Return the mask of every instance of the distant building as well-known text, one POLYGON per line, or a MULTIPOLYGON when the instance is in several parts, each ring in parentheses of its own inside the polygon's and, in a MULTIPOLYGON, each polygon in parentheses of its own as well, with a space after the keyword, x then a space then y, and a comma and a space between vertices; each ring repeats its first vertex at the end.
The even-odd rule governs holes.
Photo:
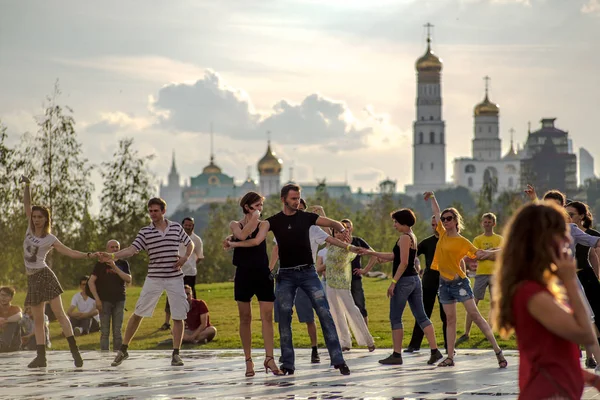
POLYGON ((472 141, 472 156, 454 159, 453 181, 456 186, 463 186, 474 192, 479 192, 486 184, 491 186, 493 193, 516 190, 519 186, 520 176, 520 155, 515 151, 512 136, 509 152, 502 157, 501 150, 501 140, 499 136, 499 106, 489 100, 488 85, 489 78, 486 77, 485 99, 474 107, 474 137, 472 141))
POLYGON ((260 192, 263 196, 267 197, 271 195, 280 193, 281 185, 280 181, 282 166, 282 160, 277 158, 271 149, 271 144, 269 139, 266 153, 257 164, 259 175, 260 192))
POLYGON ((533 184, 541 195, 545 190, 557 189, 570 196, 574 196, 577 191, 577 158, 575 154, 569 153, 568 133, 555 127, 555 118, 546 118, 541 120, 541 129, 534 132, 529 132, 525 148, 526 156, 521 161, 521 182, 523 186, 529 183, 533 184))
POLYGON ((592 155, 584 148, 579 148, 579 184, 583 186, 587 180, 595 177, 594 163, 594 159, 592 155))
POLYGON ((159 196, 164 199, 167 203, 167 216, 172 215, 182 202, 182 195, 183 187, 180 182, 180 177, 176 167, 175 152, 173 152, 172 159, 172 163, 170 171, 168 176, 167 185, 160 184, 159 192, 159 196))
MULTIPOLYGON (((428 191, 432 191, 446 187, 446 164, 445 123, 442 118, 442 106, 441 83, 442 60, 435 55, 431 49, 431 38, 428 32, 426 53, 416 61, 417 84, 416 119, 413 126, 413 184, 405 187, 406 194, 412 196, 428 191)), ((428 29, 431 24, 427 24, 428 29)))

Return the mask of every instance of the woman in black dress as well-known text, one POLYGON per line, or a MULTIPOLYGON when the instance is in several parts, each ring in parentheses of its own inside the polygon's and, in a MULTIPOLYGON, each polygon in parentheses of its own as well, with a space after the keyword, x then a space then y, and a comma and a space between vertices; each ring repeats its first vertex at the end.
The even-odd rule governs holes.
MULTIPOLYGON (((578 277, 584 289, 585 294, 595 316, 594 321, 598 331, 600 331, 600 283, 597 276, 598 258, 595 248, 591 248, 581 244, 577 244, 575 256, 577 261, 578 277)), ((584 203, 575 201, 566 205, 566 210, 572 220, 581 230, 590 235, 595 236, 600 236, 600 232, 590 228, 593 222, 593 218, 588 206, 584 203)), ((588 351, 585 364, 587 368, 597 368, 597 362, 600 360, 595 360, 588 351)))
POLYGON ((265 372, 271 371, 276 375, 282 374, 273 358, 274 346, 274 338, 272 317, 274 300, 275 300, 273 279, 269 267, 265 238, 268 231, 268 224, 264 224, 260 219, 264 198, 256 192, 249 192, 239 201, 244 213, 244 218, 238 221, 231 221, 230 226, 232 236, 225 241, 225 248, 234 248, 233 263, 236 267, 234 282, 234 297, 237 302, 240 320, 239 332, 246 360, 246 377, 254 376, 254 366, 251 355, 252 341, 251 325, 252 319, 251 300, 254 295, 258 298, 262 327, 262 333, 266 355, 264 362, 265 372), (237 247, 241 241, 253 247, 237 247))

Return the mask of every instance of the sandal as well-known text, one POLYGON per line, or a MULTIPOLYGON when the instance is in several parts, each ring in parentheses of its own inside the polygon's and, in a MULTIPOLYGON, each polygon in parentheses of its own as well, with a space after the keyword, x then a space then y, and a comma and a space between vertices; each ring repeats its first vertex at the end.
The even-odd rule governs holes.
POLYGON ((284 371, 283 373, 277 366, 274 360, 274 356, 266 356, 264 361, 265 373, 269 374, 268 373, 270 369, 272 373, 277 376, 284 375, 284 371), (274 367, 270 364, 273 363, 274 367))
POLYGON ((448 357, 438 364, 438 367, 451 367, 455 366, 455 364, 453 360, 453 358, 448 357))
POLYGON ((503 354, 502 350, 501 350, 497 353, 496 354, 495 352, 499 367, 500 368, 507 368, 508 364, 508 363, 503 354))
POLYGON ((254 366, 253 361, 251 357, 250 357, 245 360, 246 364, 246 369, 245 376, 247 377, 251 377, 255 376, 254 366), (248 368, 248 363, 251 363, 251 368, 248 368))

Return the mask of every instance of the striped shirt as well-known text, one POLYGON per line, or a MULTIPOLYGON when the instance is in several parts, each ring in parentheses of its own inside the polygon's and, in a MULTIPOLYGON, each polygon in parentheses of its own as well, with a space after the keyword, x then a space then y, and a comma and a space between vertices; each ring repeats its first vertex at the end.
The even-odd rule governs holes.
POLYGON ((132 244, 138 251, 146 250, 149 256, 148 277, 155 278, 169 278, 183 276, 182 270, 173 268, 178 260, 179 250, 179 244, 182 243, 186 246, 190 245, 191 241, 181 225, 165 219, 167 226, 165 230, 161 231, 156 228, 153 223, 141 229, 132 244))

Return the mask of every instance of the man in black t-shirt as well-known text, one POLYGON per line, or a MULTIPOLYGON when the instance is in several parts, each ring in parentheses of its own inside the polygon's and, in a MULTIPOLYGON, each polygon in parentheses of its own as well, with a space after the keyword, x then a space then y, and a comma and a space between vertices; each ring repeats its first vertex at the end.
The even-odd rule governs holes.
MULTIPOLYGON (((280 265, 278 276, 277 296, 279 311, 279 324, 282 370, 286 374, 293 374, 295 369, 295 359, 292 338, 292 331, 291 326, 294 301, 298 288, 302 288, 310 299, 319 319, 332 364, 337 369, 344 375, 349 375, 350 371, 344 360, 339 340, 323 287, 315 269, 309 236, 309 228, 314 225, 333 229, 340 232, 345 232, 346 228, 340 222, 308 212, 298 210, 300 202, 300 186, 293 184, 287 184, 281 190, 281 200, 283 204, 283 210, 265 221, 275 236, 278 245, 280 265)), ((327 243, 355 252, 358 248, 331 237, 327 243)))
MULTIPOLYGON (((100 330, 101 332, 100 343, 101 350, 109 351, 109 338, 111 322, 112 319, 113 343, 113 350, 118 350, 122 344, 121 328, 123 323, 126 294, 126 285, 131 282, 131 277, 129 265, 126 260, 110 260, 105 263, 101 262, 97 262, 88 282, 90 290, 96 302, 96 306, 100 313, 100 330)), ((109 240, 106 247, 108 253, 114 253, 120 250, 120 245, 118 241, 114 240, 109 240)))
MULTIPOLYGON (((425 263, 426 267, 422 273, 423 304, 427 317, 430 318, 432 314, 439 288, 439 272, 430 268, 433 261, 439 236, 436 230, 436 225, 435 218, 432 216, 431 226, 434 234, 418 243, 417 258, 420 254, 425 256, 425 263)), ((420 346, 422 342, 424 334, 419 325, 415 323, 410 343, 404 352, 411 353, 420 350, 420 346)), ((446 315, 440 302, 439 306, 440 310, 440 317, 442 321, 443 329, 444 345, 447 350, 446 333, 447 322, 446 315)))
MULTIPOLYGON (((357 271, 362 271, 361 256, 357 255, 351 262, 352 270, 351 293, 355 304, 360 311, 367 325, 368 325, 368 314, 366 308, 366 302, 362 282, 362 274, 357 271)), ((356 247, 368 249, 374 251, 366 241, 359 237, 352 236, 351 244, 356 247)), ((342 219, 341 221, 348 231, 351 236, 353 232, 353 222, 349 219, 342 219)))

